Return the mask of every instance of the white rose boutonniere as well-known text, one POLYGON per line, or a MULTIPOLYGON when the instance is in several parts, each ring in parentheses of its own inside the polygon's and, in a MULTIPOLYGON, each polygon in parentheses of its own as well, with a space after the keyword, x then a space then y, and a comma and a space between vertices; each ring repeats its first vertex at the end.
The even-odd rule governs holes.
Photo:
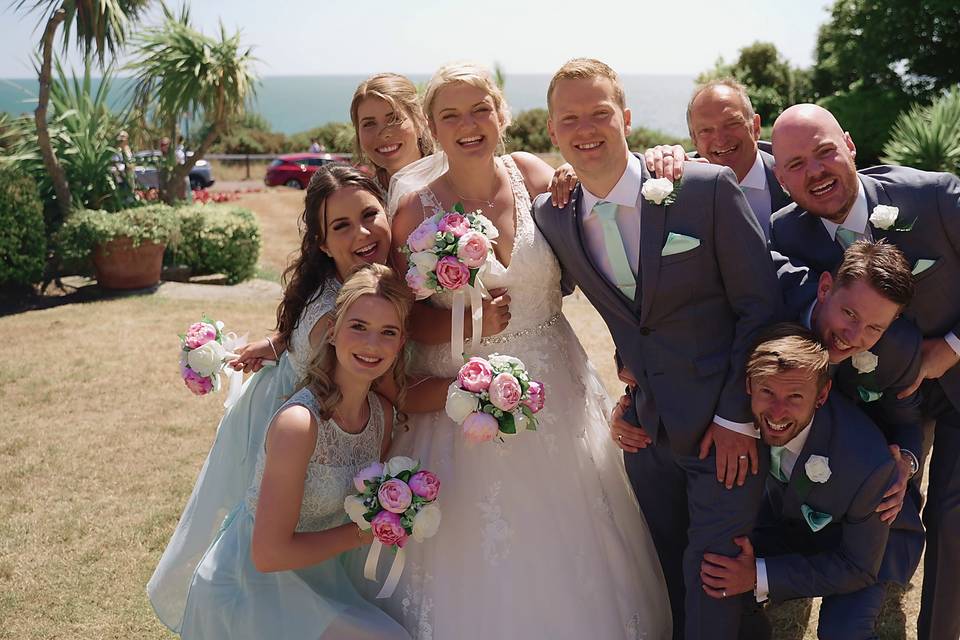
POLYGON ((916 220, 907 225, 898 224, 899 214, 899 208, 887 205, 876 205, 869 217, 869 220, 877 229, 899 231, 910 231, 916 220))
POLYGON ((864 351, 853 356, 851 359, 852 366, 861 374, 867 374, 872 372, 878 367, 878 357, 870 351, 864 351))
POLYGON ((820 483, 824 483, 828 481, 832 473, 829 464, 829 460, 827 457, 818 455, 811 455, 806 462, 804 468, 809 479, 814 482, 820 483))
POLYGON ((676 195, 673 182, 665 178, 647 179, 643 185, 641 191, 644 198, 656 205, 670 205, 676 199, 676 195))

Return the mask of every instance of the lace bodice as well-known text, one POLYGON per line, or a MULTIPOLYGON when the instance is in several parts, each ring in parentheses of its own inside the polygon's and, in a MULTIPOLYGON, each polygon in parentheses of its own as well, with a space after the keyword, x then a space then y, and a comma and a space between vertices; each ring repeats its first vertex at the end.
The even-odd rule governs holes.
MULTIPOLYGON (((379 459, 384 429, 384 416, 381 401, 372 391, 368 395, 370 414, 367 425, 362 432, 355 434, 345 432, 332 420, 324 420, 319 417, 315 398, 309 389, 304 388, 293 395, 280 409, 293 405, 305 406, 314 416, 318 425, 317 440, 314 451, 309 461, 304 482, 304 491, 297 531, 321 531, 346 522, 347 516, 343 507, 344 498, 353 490, 353 478, 361 468, 379 459)), ((265 462, 265 453, 261 449, 252 486, 247 490, 246 501, 250 512, 255 514, 265 462)))
POLYGON ((311 358, 312 352, 308 336, 319 319, 334 310, 337 296, 342 285, 334 276, 327 278, 322 288, 316 292, 301 313, 297 323, 292 332, 288 346, 288 356, 298 378, 302 379, 306 372, 311 358))
MULTIPOLYGON (((470 348, 469 353, 478 354, 496 351, 513 353, 517 342, 534 333, 541 333, 557 323, 561 309, 560 267, 548 243, 536 227, 531 214, 531 201, 521 173, 510 155, 500 157, 507 170, 514 198, 516 221, 514 244, 508 267, 504 267, 496 257, 481 280, 487 289, 506 288, 512 300, 510 307, 511 318, 505 330, 498 335, 484 338, 481 345, 470 348)), ((449 358, 449 346, 445 344, 437 347, 419 346, 416 368, 437 375, 454 375, 458 368, 449 358)), ((444 211, 434 192, 425 186, 419 193, 425 217, 444 211)), ((452 306, 453 294, 447 292, 431 296, 432 304, 448 308, 452 306)))

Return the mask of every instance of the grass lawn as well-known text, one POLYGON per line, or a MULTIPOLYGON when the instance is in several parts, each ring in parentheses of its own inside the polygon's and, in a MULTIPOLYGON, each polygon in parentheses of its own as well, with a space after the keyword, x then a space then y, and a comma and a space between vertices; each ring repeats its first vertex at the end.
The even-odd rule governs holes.
MULTIPOLYGON (((262 294, 243 301, 218 296, 219 287, 210 286, 210 300, 180 299, 161 293, 62 306, 0 318, 0 342, 13 349, 13 357, 0 361, 0 406, 5 423, 0 440, 0 638, 174 638, 155 618, 143 589, 175 525, 213 437, 221 412, 223 395, 195 398, 180 383, 176 362, 177 334, 205 312, 225 322, 229 330, 260 336, 274 324, 276 299, 262 294)), ((278 189, 244 196, 241 203, 257 211, 263 230, 265 250, 261 258, 262 272, 281 273, 288 255, 298 246, 296 226, 304 192, 278 189)), ((612 366, 612 344, 603 323, 581 295, 567 297, 564 308, 612 394, 619 389, 612 366)), ((905 594, 892 594, 883 617, 882 639, 914 638, 920 576, 905 594)), ((773 608, 778 638, 815 639, 816 607, 804 602, 773 608)))

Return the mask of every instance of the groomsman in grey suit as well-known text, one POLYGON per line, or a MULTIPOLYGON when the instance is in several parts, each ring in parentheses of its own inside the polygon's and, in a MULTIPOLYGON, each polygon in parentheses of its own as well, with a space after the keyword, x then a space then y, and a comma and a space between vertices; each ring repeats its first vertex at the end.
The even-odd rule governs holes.
POLYGON ((744 364, 755 333, 778 315, 780 298, 773 266, 760 229, 730 169, 706 164, 691 165, 680 184, 652 180, 639 157, 628 152, 626 138, 631 118, 615 71, 597 60, 579 59, 568 62, 554 76, 548 89, 549 133, 581 180, 566 207, 553 207, 547 193, 535 200, 535 220, 563 266, 565 291, 577 284, 606 321, 622 360, 638 378, 633 397, 633 426, 613 432, 615 442, 624 450, 625 465, 657 548, 672 604, 675 638, 718 640, 737 638, 742 599, 713 600, 700 587, 699 566, 704 551, 736 556, 733 538, 750 532, 761 501, 766 460, 758 457, 757 438, 745 389, 744 364))
POLYGON ((918 632, 920 639, 960 638, 960 582, 954 576, 960 569, 960 360, 960 198, 960 180, 949 174, 924 172, 902 167, 879 166, 857 172, 854 161, 856 149, 853 141, 829 112, 815 105, 797 105, 786 110, 774 124, 773 139, 777 178, 796 202, 775 214, 771 226, 770 247, 785 255, 796 258, 817 271, 830 271, 841 259, 844 247, 861 237, 892 242, 904 252, 913 268, 916 291, 903 314, 915 323, 923 335, 921 369, 912 386, 901 393, 904 397, 921 388, 923 417, 937 421, 929 478, 928 501, 923 515, 928 534, 918 632))
MULTIPOLYGON (((906 503, 899 519, 913 524, 907 528, 890 529, 875 510, 896 478, 896 464, 876 426, 840 394, 830 393, 830 355, 816 336, 799 325, 787 324, 771 328, 753 351, 746 366, 753 415, 771 459, 765 500, 752 541, 746 537, 735 540, 743 552, 736 558, 706 553, 701 568, 705 591, 717 599, 752 591, 758 602, 823 596, 819 619, 818 637, 824 640, 864 640, 876 637, 875 625, 883 600, 885 580, 906 584, 917 564, 923 535, 915 505, 906 503), (904 546, 917 550, 910 558, 897 557, 904 546), (893 544, 894 538, 906 539, 907 544, 893 544)), ((770 637, 762 633, 753 637, 770 637)))
MULTIPOLYGON (((698 157, 713 164, 731 167, 764 234, 768 237, 771 214, 792 202, 780 186, 773 172, 774 158, 769 152, 769 144, 759 141, 761 126, 760 116, 755 113, 745 87, 733 79, 722 79, 707 83, 697 88, 688 104, 686 116, 690 136, 696 148, 698 157)), ((678 180, 682 177, 682 165, 686 157, 682 147, 662 145, 645 151, 646 168, 656 175, 678 180)))

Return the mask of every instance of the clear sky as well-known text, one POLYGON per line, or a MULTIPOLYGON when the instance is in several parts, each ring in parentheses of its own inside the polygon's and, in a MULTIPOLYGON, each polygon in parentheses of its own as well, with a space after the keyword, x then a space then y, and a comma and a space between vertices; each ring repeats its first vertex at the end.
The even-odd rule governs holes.
MULTIPOLYGON (((262 75, 363 74, 382 71, 428 73, 451 60, 470 60, 490 65, 496 61, 509 73, 551 73, 570 57, 587 56, 601 59, 623 74, 695 74, 707 68, 721 55, 728 61, 736 57, 738 49, 757 40, 772 41, 793 65, 810 66, 819 25, 826 21, 828 1, 766 0, 656 0, 469 0, 317 0, 302 3, 285 0, 194 0, 191 5, 194 23, 205 33, 215 33, 219 19, 230 29, 241 28, 245 42, 253 45, 262 75)), ((36 15, 12 12, 9 0, 0 1, 0 78, 33 77, 32 56, 39 38, 36 15)))

